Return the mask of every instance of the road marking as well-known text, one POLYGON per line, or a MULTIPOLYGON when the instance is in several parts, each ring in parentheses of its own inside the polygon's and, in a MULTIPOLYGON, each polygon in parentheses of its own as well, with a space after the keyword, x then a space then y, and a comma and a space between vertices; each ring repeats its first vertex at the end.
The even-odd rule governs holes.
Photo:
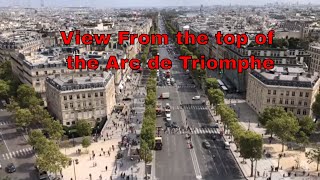
POLYGON ((9 154, 11 160, 12 156, 11 151, 9 154))
POLYGON ((6 154, 6 158, 9 159, 11 158, 9 156, 7 152, 6 154))
POLYGON ((166 139, 168 143, 166 145, 168 152, 168 156, 171 156, 170 148, 169 143, 170 145, 169 140, 169 136, 166 136, 166 139))
POLYGON ((12 152, 12 157, 15 157, 15 152, 12 152))
MULTIPOLYGON (((195 172, 196 176, 197 179, 201 179, 202 178, 200 169, 196 154, 194 149, 193 147, 190 151, 191 157, 195 172)), ((193 139, 191 139, 191 144, 195 145, 194 144, 193 139)))
POLYGON ((4 140, 2 132, 0 131, 1 138, 3 141, 6 147, 8 152, 10 152, 10 150, 5 140, 4 140))
POLYGON ((5 159, 5 155, 3 154, 2 153, 3 159, 5 159))

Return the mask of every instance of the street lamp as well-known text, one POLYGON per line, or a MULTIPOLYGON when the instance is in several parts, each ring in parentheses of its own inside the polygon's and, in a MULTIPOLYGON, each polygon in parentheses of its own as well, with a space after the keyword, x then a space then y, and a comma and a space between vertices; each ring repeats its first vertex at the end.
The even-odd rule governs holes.
POLYGON ((75 160, 72 160, 73 164, 74 172, 74 176, 75 180, 76 180, 76 175, 75 164, 75 160))
POLYGON ((280 166, 279 167, 280 163, 280 159, 282 158, 283 154, 281 153, 279 154, 278 155, 278 170, 280 166))
POLYGON ((249 121, 248 128, 248 132, 250 129, 250 123, 251 123, 249 118, 248 123, 249 121))

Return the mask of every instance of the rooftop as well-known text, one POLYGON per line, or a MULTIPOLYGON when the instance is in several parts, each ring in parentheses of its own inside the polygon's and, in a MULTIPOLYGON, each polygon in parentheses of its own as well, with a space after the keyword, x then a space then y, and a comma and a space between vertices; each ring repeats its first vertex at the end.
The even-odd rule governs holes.
POLYGON ((300 87, 309 88, 313 88, 316 83, 318 82, 319 78, 319 74, 317 73, 312 74, 305 72, 302 68, 294 67, 290 67, 286 68, 282 67, 275 67, 274 69, 270 70, 260 70, 256 69, 251 72, 251 74, 262 82, 267 85, 282 86, 300 87))
POLYGON ((57 89, 61 91, 67 91, 76 90, 87 89, 100 88, 104 88, 105 86, 113 76, 111 72, 104 72, 102 77, 93 76, 82 77, 62 76, 58 75, 52 76, 47 77, 46 80, 48 83, 57 89))

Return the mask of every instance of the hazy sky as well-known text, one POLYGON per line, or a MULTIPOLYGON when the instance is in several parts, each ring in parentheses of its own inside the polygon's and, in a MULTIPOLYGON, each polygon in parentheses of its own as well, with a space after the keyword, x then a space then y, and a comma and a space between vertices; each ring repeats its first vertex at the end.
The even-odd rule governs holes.
MULTIPOLYGON (((104 7, 104 8, 111 7, 152 7, 159 6, 157 7, 170 6, 191 6, 203 4, 204 5, 229 5, 230 3, 234 5, 238 4, 239 5, 263 5, 268 2, 269 3, 275 2, 282 3, 289 3, 287 2, 305 4, 309 3, 316 4, 320 4, 320 0, 267 0, 269 1, 261 0, 225 0, 221 1, 215 0, 43 0, 46 7, 60 7, 77 6, 104 7)), ((40 7, 40 0, 0 0, 0 6, 7 6, 18 5, 22 7, 40 7)))

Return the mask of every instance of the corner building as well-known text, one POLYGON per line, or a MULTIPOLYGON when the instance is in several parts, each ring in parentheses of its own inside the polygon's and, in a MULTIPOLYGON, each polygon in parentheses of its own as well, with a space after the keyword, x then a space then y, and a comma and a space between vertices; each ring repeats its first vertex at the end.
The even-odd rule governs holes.
POLYGON ((305 116, 312 116, 312 110, 311 108, 316 96, 319 92, 319 88, 320 82, 318 73, 313 73, 313 74, 305 72, 302 68, 291 68, 275 67, 272 71, 260 70, 254 70, 248 74, 248 79, 247 92, 246 99, 249 105, 259 114, 263 113, 264 109, 268 107, 272 107, 277 106, 283 107, 287 112, 290 111, 294 113, 298 118, 305 116))
POLYGON ((94 126, 96 122, 98 122, 107 119, 111 113, 116 103, 115 92, 114 77, 111 72, 104 72, 101 76, 89 77, 84 77, 60 76, 58 75, 46 77, 46 88, 47 106, 49 111, 55 118, 60 120, 63 125, 67 126, 71 126, 75 124, 77 120, 83 119, 87 120, 94 126))

